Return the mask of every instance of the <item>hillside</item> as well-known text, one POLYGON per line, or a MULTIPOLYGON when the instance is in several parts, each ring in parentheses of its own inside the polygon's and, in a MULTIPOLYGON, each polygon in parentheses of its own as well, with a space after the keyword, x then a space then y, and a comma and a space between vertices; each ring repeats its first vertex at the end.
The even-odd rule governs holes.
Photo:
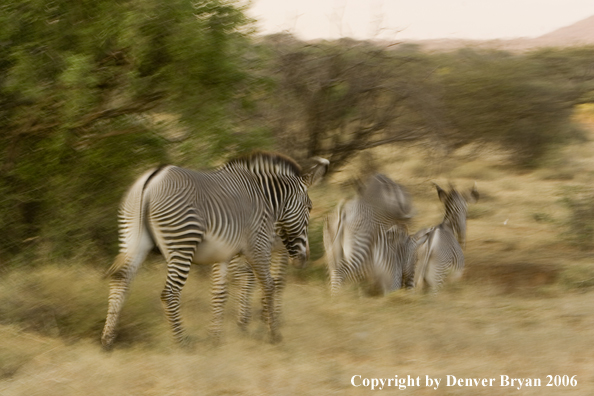
POLYGON ((476 40, 454 39, 445 39, 425 40, 407 41, 405 42, 419 45, 423 49, 429 51, 451 51, 462 47, 491 48, 512 51, 523 51, 545 47, 562 47, 586 45, 594 45, 594 15, 568 26, 553 31, 544 35, 534 38, 520 38, 504 40, 476 40))
POLYGON ((575 45, 594 44, 594 16, 589 17, 569 26, 558 29, 535 39, 533 41, 541 46, 545 45, 548 46, 566 46, 575 45))

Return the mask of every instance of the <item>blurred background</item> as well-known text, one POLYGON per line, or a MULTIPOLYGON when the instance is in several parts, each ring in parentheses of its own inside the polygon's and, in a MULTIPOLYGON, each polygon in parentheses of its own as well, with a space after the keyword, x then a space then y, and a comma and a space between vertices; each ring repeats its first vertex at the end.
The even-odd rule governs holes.
MULTIPOLYGON (((579 375, 575 395, 594 388, 593 359, 582 346, 592 343, 594 318, 588 307, 594 287, 594 143, 594 16, 534 38, 483 41, 368 38, 301 39, 291 28, 261 35, 256 14, 242 1, 132 0, 54 1, 28 0, 0 2, 0 334, 0 394, 294 394, 362 392, 349 384, 351 376, 433 375, 539 377, 558 374, 579 375), (290 272, 285 302, 284 343, 277 347, 265 344, 259 331, 243 339, 233 326, 234 302, 228 302, 227 344, 215 351, 200 342, 192 355, 177 350, 170 340, 158 295, 166 276, 161 258, 153 257, 141 271, 124 310, 116 352, 101 354, 98 340, 106 313, 108 284, 100 278, 117 253, 117 209, 125 189, 149 166, 170 163, 195 169, 214 167, 239 154, 256 149, 280 151, 302 162, 316 155, 331 160, 331 174, 310 193, 314 202, 310 231, 312 262, 307 270, 290 272), (453 182, 465 189, 477 181, 481 200, 469 210, 466 278, 434 298, 396 292, 384 299, 360 298, 356 287, 346 291, 342 301, 329 304, 321 231, 324 217, 341 199, 353 195, 352 180, 379 170, 410 189, 418 212, 412 231, 441 222, 441 207, 430 181, 453 182), (224 373, 239 381, 229 384, 224 373)), ((190 332, 203 339, 209 318, 209 270, 199 269, 185 289, 183 307, 190 332)), ((477 394, 506 394, 500 388, 477 390, 477 394)), ((546 388, 551 394, 568 390, 546 388)))

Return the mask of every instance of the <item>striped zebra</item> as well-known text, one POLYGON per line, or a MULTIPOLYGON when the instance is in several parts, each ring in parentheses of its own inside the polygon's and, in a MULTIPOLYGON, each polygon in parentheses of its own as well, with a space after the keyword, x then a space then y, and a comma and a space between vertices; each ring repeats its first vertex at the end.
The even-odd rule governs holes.
MULTIPOLYGON (((111 280, 107 318, 102 335, 102 344, 108 349, 114 341, 117 322, 131 281, 150 250, 156 245, 167 261, 167 276, 161 299, 175 340, 181 344, 186 340, 180 313, 181 292, 188 276, 191 264, 219 264, 219 277, 223 276, 229 261, 238 254, 244 255, 264 293, 263 309, 271 342, 280 340, 274 313, 274 284, 269 267, 272 246, 277 235, 281 238, 291 258, 302 263, 307 260, 309 252, 307 229, 312 205, 307 190, 326 173, 329 162, 319 158, 309 172, 304 172, 292 159, 278 154, 258 152, 234 159, 215 171, 197 172, 173 166, 166 166, 148 171, 135 182, 125 196, 120 207, 119 223, 120 235, 120 253, 107 273, 111 280)), ((224 287, 215 274, 214 295, 218 293, 217 285, 224 287)))
POLYGON ((417 245, 417 260, 415 278, 415 287, 422 289, 428 287, 434 292, 438 291, 449 271, 453 271, 453 278, 460 278, 464 267, 464 258, 463 249, 466 243, 466 227, 467 207, 468 203, 473 203, 479 200, 479 194, 475 184, 468 194, 460 194, 451 184, 449 192, 442 189, 439 185, 435 184, 438 196, 446 209, 442 223, 436 226, 421 230, 412 237, 417 245))
POLYGON ((375 174, 359 190, 358 196, 346 202, 340 203, 334 212, 328 216, 324 225, 324 242, 328 267, 330 275, 332 295, 336 295, 345 280, 355 282, 367 281, 371 294, 384 294, 405 285, 411 288, 414 271, 414 245, 407 232, 406 224, 413 216, 412 200, 404 187, 381 174, 375 174))
MULTIPOLYGON (((229 264, 228 270, 237 288, 238 312, 237 323, 239 327, 243 332, 247 332, 247 327, 251 320, 251 302, 256 283, 256 279, 249 265, 243 256, 236 256, 229 264)), ((286 275, 290 259, 287 250, 280 238, 276 238, 271 254, 270 272, 274 282, 276 295, 274 300, 275 304, 274 308, 275 316, 279 321, 282 309, 282 300, 281 296, 286 285, 286 275)), ((293 261, 293 265, 298 268, 303 268, 299 264, 293 261)), ((213 323, 213 328, 221 324, 219 323, 213 323)), ((217 310, 213 307, 213 313, 217 310)))

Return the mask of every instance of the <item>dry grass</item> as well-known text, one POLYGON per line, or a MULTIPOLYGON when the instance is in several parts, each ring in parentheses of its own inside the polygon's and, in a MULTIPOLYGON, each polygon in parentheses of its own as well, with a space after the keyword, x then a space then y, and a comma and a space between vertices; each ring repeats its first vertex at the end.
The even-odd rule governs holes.
MULTIPOLYGON (((332 302, 324 279, 323 258, 303 274, 292 273, 284 298, 283 343, 267 345, 261 324, 253 323, 247 337, 234 327, 235 303, 229 300, 223 346, 214 349, 205 337, 209 317, 209 281, 204 271, 195 271, 184 291, 183 310, 188 332, 195 340, 192 350, 180 350, 172 343, 158 297, 164 281, 164 264, 157 261, 144 266, 136 280, 124 310, 116 349, 108 354, 100 350, 99 337, 107 303, 107 284, 96 271, 50 265, 30 272, 23 270, 3 275, 0 285, 0 395, 320 395, 369 394, 370 388, 351 386, 351 377, 371 378, 420 377, 420 386, 407 388, 408 395, 442 394, 503 395, 513 392, 523 395, 591 395, 594 389, 594 357, 589 346, 594 345, 594 314, 591 307, 594 288, 594 273, 590 253, 581 251, 559 238, 568 211, 561 200, 565 187, 589 186, 594 180, 594 142, 580 143, 579 150, 560 153, 559 165, 527 173, 509 169, 496 151, 472 156, 462 152, 441 163, 438 157, 425 158, 419 148, 383 148, 377 151, 382 171, 409 187, 419 212, 411 231, 440 222, 442 209, 430 181, 453 182, 461 189, 470 188, 476 180, 482 198, 470 211, 466 255, 467 267, 462 282, 449 285, 437 296, 398 291, 384 298, 363 298, 355 286, 348 287, 332 302), (462 378, 497 378, 493 387, 446 387, 446 375, 462 378), (500 387, 500 375, 518 378, 541 378, 542 387, 500 387), (547 375, 577 376, 576 387, 547 387, 547 375), (425 375, 443 380, 438 391, 425 386, 425 375)), ((324 215, 351 191, 344 186, 354 169, 347 169, 313 192, 312 227, 318 227, 324 215)))
MULTIPOLYGON (((544 379, 547 374, 576 375, 580 384, 571 394, 588 395, 594 383, 591 369, 594 359, 587 345, 594 343, 591 293, 564 292, 561 288, 534 288, 524 293, 505 293, 505 286, 487 282, 479 277, 468 281, 462 286, 450 286, 436 298, 399 291, 383 299, 359 298, 354 290, 346 290, 337 301, 330 302, 324 284, 290 284, 285 297, 284 342, 276 346, 264 344, 259 326, 254 323, 251 336, 242 336, 228 320, 224 345, 214 349, 204 338, 207 320, 208 279, 196 276, 186 290, 184 305, 189 332, 197 339, 192 351, 180 351, 170 342, 166 326, 152 325, 150 316, 163 317, 159 309, 146 313, 145 331, 151 333, 148 341, 140 339, 133 346, 121 346, 111 353, 101 352, 96 338, 83 337, 71 344, 60 338, 21 331, 17 326, 0 326, 4 378, 0 385, 1 395, 225 395, 360 394, 364 391, 349 384, 353 374, 365 377, 426 376, 445 378, 447 374, 459 377, 493 378, 501 376, 544 379)), ((146 288, 158 287, 162 281, 161 270, 141 273, 146 288)), ((567 389, 525 388, 521 394, 565 394, 567 389)), ((508 394, 508 388, 474 388, 470 394, 508 394)), ((432 394, 433 390, 423 387, 411 389, 414 394, 432 394)), ((465 388, 449 387, 447 394, 465 394, 465 388)), ((125 310, 129 314, 136 310, 133 305, 125 310)), ((90 283, 92 277, 85 277, 81 282, 90 283)))

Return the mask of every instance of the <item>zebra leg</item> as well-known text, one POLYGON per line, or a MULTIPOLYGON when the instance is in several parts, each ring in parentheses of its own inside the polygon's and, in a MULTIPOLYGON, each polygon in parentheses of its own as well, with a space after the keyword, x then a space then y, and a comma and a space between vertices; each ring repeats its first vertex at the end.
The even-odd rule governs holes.
POLYGON ((353 265, 345 260, 342 260, 339 264, 338 268, 332 272, 331 279, 331 297, 335 297, 339 292, 342 285, 347 279, 350 281, 356 282, 360 281, 364 279, 363 269, 359 266, 353 265))
POLYGON ((417 248, 415 260, 413 284, 416 289, 422 292, 426 292, 427 282, 427 274, 429 265, 430 256, 429 243, 425 240, 424 242, 419 244, 417 248))
POLYGON ((385 232, 380 232, 376 241, 371 251, 371 262, 369 268, 372 281, 370 285, 371 287, 369 291, 375 294, 384 296, 388 293, 401 288, 402 278, 402 270, 399 256, 400 252, 399 246, 394 246, 397 242, 394 229, 391 229, 385 232))
POLYGON ((115 329, 119 320, 119 316, 129 289, 130 280, 126 273, 117 273, 112 276, 110 282, 110 290, 109 294, 107 318, 102 332, 101 341, 104 349, 110 349, 115 339, 115 329))
MULTIPOLYGON (((240 289, 238 298, 239 302, 238 325, 242 331, 246 331, 251 318, 251 301, 256 279, 250 267, 243 261, 238 258, 234 258, 231 265, 240 289)), ((280 317, 282 309, 281 296, 286 284, 286 274, 289 260, 288 253, 284 245, 280 244, 280 246, 276 246, 272 253, 270 268, 275 287, 274 310, 276 320, 280 322, 280 317)), ((264 309, 261 316, 261 321, 266 322, 267 318, 264 309)), ((264 304, 264 295, 261 303, 264 304)))
POLYGON ((243 332, 247 332, 247 327, 251 320, 251 301, 255 285, 256 279, 251 269, 243 258, 234 258, 232 264, 236 280, 239 286, 238 303, 239 305, 237 323, 239 327, 243 332))
POLYGON ((371 247, 369 244, 361 243, 356 243, 350 251, 350 254, 340 261, 337 268, 332 271, 331 278, 331 296, 333 297, 337 295, 340 288, 345 280, 356 281, 363 279, 367 270, 366 266, 369 262, 371 253, 371 247))
POLYGON ((118 255, 112 267, 113 270, 110 276, 110 289, 108 303, 108 312, 101 339, 104 348, 109 349, 112 345, 115 338, 115 329, 117 325, 120 313, 124 303, 131 282, 140 266, 152 248, 152 243, 146 234, 145 237, 139 245, 135 254, 131 255, 124 251, 118 255))
MULTIPOLYGON (((271 255, 271 262, 270 267, 271 275, 273 279, 275 288, 274 307, 274 312, 277 323, 281 326, 282 294, 286 285, 286 275, 289 258, 288 252, 283 244, 276 243, 271 255)), ((263 322, 267 321, 263 310, 261 319, 263 322)))
POLYGON ((180 249, 168 252, 168 272, 165 286, 161 294, 161 298, 165 311, 165 313, 172 329, 174 340, 180 344, 187 343, 185 336, 181 318, 180 308, 181 294, 182 289, 186 282, 189 272, 195 247, 190 248, 180 249))
POLYGON ((271 273, 273 277, 275 289, 275 295, 274 300, 275 304, 274 309, 275 317, 278 323, 282 325, 282 294, 284 291, 286 284, 286 276, 289 258, 288 252, 282 244, 279 249, 273 250, 271 260, 271 273))
POLYGON ((228 293, 227 292, 227 275, 228 265, 227 261, 222 263, 217 263, 213 266, 212 275, 212 317, 210 329, 210 334, 211 338, 215 344, 219 343, 221 338, 224 313, 224 306, 226 302, 228 293))
POLYGON ((444 278, 444 271, 442 267, 436 257, 432 256, 428 262, 425 275, 425 279, 427 290, 431 292, 431 294, 436 295, 441 288, 444 278))
MULTIPOLYGON (((403 285, 403 275, 402 268, 398 267, 394 268, 392 273, 391 274, 393 281, 389 289, 385 290, 385 295, 389 292, 401 289, 403 285)), ((395 263, 396 267, 401 263, 395 263)))
POLYGON ((406 245, 405 254, 402 261, 403 262, 403 266, 402 270, 403 274, 403 286, 409 289, 414 288, 415 280, 414 282, 415 274, 415 267, 417 259, 416 247, 413 241, 409 239, 406 245))
POLYGON ((261 257, 256 258, 246 255, 246 257, 257 280, 263 292, 263 297, 262 301, 263 305, 263 316, 267 319, 266 322, 268 326, 270 341, 273 343, 281 342, 282 338, 277 328, 277 324, 274 312, 274 306, 275 288, 274 281, 270 273, 269 263, 270 261, 270 253, 266 252, 262 252, 261 257))
POLYGON ((414 287, 414 262, 412 259, 413 263, 412 266, 409 264, 404 267, 403 272, 403 286, 407 289, 413 289, 414 287))
POLYGON ((345 234, 343 226, 343 219, 344 215, 342 211, 343 201, 341 201, 337 207, 336 212, 329 214, 325 220, 323 230, 323 239, 326 256, 326 261, 331 284, 332 296, 339 289, 343 281, 344 280, 340 278, 338 269, 344 257, 344 244, 345 234))
POLYGON ((331 275, 331 296, 333 297, 337 295, 339 290, 342 285, 344 281, 344 277, 340 270, 338 269, 333 269, 331 275))
POLYGON ((414 285, 415 262, 417 257, 416 252, 416 246, 414 241, 407 235, 400 242, 398 246, 398 255, 397 266, 399 269, 401 276, 401 287, 408 289, 412 289, 414 285))

